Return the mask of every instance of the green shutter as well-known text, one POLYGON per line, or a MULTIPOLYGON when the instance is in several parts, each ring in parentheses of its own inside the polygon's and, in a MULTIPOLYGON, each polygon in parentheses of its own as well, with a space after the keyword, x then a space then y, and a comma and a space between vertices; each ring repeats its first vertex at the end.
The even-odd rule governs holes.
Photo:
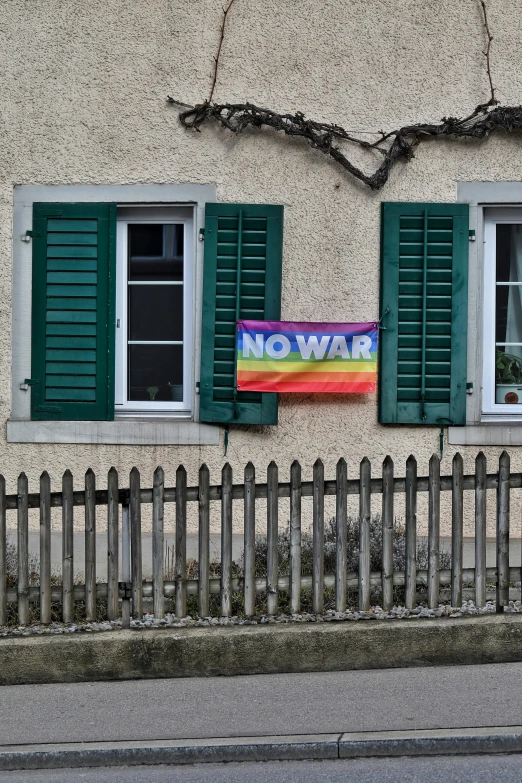
POLYGON ((236 392, 235 385, 237 319, 279 320, 280 316, 282 249, 283 206, 270 205, 206 204, 201 363, 200 394, 200 421, 248 424, 277 424, 277 393, 236 392))
POLYGON ((379 386, 379 419, 381 423, 395 423, 445 425, 464 425, 466 418, 466 401, 468 262, 468 204, 383 203, 382 207, 381 268, 381 314, 379 386))
POLYGON ((40 204, 34 204, 33 217, 32 336, 32 357, 31 416, 37 420, 112 420, 114 415, 114 327, 115 305, 115 242, 116 206, 108 204, 40 204))

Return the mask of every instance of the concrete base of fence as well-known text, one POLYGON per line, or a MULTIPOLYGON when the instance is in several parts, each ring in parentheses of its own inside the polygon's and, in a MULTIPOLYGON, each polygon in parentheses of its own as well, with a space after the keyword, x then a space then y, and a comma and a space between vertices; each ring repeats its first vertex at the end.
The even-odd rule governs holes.
POLYGON ((289 672, 330 671, 439 665, 478 664, 522 661, 522 615, 500 615, 451 619, 347 622, 336 624, 300 624, 207 628, 115 631, 104 633, 38 637, 0 639, 0 685, 43 683, 254 674, 289 672))

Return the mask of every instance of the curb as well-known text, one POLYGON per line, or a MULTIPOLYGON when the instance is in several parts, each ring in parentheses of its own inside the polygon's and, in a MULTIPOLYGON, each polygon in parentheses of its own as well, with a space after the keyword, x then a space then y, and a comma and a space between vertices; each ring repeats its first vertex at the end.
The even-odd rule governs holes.
POLYGON ((377 757, 509 753, 522 753, 522 726, 460 729, 438 729, 413 732, 400 731, 333 734, 198 739, 192 740, 73 743, 7 746, 0 747, 0 771, 89 767, 151 765, 178 765, 204 763, 339 759, 377 757))
POLYGON ((382 669, 418 666, 465 665, 522 661, 522 614, 438 619, 378 620, 344 623, 314 623, 205 628, 186 628, 151 630, 125 630, 102 633, 6 638, 0 640, 0 685, 54 683, 184 677, 224 676, 278 673, 382 669))

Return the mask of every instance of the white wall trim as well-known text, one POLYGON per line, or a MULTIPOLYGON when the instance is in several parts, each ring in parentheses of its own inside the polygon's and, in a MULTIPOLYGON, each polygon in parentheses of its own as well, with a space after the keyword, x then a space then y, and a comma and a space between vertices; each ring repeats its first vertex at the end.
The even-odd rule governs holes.
MULTIPOLYGON (((30 424, 30 390, 20 390, 20 384, 31 374, 31 298, 32 276, 32 243, 21 241, 27 230, 32 230, 32 210, 34 202, 116 203, 120 205, 159 204, 195 206, 195 236, 204 225, 205 203, 216 201, 216 185, 204 185, 185 184, 129 185, 22 185, 14 187, 13 232, 12 339, 12 405, 10 422, 19 421, 30 424)), ((203 244, 195 239, 194 317, 194 365, 193 392, 199 379, 201 330, 201 311, 203 268, 203 244)), ((194 418, 197 422, 199 411, 199 396, 193 393, 192 407, 194 418)), ((39 442, 98 442, 88 440, 66 441, 47 440, 39 442)), ((19 429, 10 427, 11 437, 19 429)), ((180 427, 179 422, 173 422, 173 428, 180 427)), ((13 437, 7 439, 13 441, 13 437)))
POLYGON ((217 445, 219 441, 220 429, 216 426, 187 421, 177 421, 170 419, 153 420, 149 419, 137 420, 120 419, 109 422, 78 421, 74 422, 52 421, 19 421, 11 420, 7 422, 7 443, 42 443, 71 444, 75 443, 105 445, 217 445))

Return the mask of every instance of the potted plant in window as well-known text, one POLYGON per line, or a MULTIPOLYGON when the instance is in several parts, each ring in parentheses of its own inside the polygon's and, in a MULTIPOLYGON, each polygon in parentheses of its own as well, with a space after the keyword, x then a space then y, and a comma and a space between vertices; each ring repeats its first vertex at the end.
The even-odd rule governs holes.
POLYGON ((496 403, 511 404, 522 404, 522 358, 497 349, 496 354, 496 370, 495 374, 496 396, 496 403))

